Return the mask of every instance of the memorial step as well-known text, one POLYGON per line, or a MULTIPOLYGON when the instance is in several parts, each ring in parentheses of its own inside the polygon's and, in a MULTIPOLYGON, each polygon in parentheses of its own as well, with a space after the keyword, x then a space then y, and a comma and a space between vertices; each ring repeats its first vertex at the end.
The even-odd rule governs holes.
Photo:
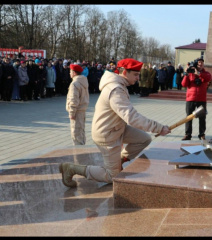
MULTIPOLYGON (((123 169, 113 180, 114 206, 116 208, 212 208, 212 195, 211 172, 212 167, 198 166, 182 166, 178 168, 174 165, 169 164, 169 161, 183 156, 184 152, 181 148, 183 146, 191 146, 193 141, 188 141, 188 144, 180 142, 171 142, 151 143, 149 147, 142 152, 140 156, 123 169)), ((193 145, 201 144, 196 141, 193 145)))
MULTIPOLYGON (((155 93, 149 94, 148 98, 155 99, 165 99, 169 100, 184 101, 186 100, 186 90, 179 90, 173 89, 175 90, 168 90, 160 91, 157 93, 155 93)), ((207 92, 207 102, 212 102, 212 92, 210 91, 211 92, 207 92)))

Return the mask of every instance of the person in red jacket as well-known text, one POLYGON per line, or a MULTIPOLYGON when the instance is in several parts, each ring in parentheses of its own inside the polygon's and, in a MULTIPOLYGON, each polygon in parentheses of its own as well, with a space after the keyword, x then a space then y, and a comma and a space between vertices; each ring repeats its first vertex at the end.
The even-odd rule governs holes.
MULTIPOLYGON (((187 72, 182 81, 182 86, 187 88, 186 97, 186 112, 187 116, 191 114, 197 108, 202 105, 206 111, 207 97, 207 90, 208 86, 211 81, 211 74, 207 71, 204 68, 204 60, 203 58, 199 58, 194 61, 193 67, 192 64, 187 70, 187 72)), ((206 122, 206 115, 199 117, 199 134, 198 136, 200 140, 205 140, 206 122)), ((191 140, 192 136, 192 120, 185 124, 185 135, 182 140, 191 140)))

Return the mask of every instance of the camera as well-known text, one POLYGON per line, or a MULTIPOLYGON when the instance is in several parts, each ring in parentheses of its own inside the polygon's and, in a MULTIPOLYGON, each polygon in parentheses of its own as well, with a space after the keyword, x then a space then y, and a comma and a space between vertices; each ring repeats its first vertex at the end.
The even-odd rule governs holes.
POLYGON ((197 78, 194 80, 197 86, 200 86, 202 82, 201 81, 199 78, 197 78))
MULTIPOLYGON (((193 60, 195 61, 190 62, 190 66, 189 66, 186 71, 187 75, 189 73, 195 73, 195 69, 197 69, 198 61, 198 59, 193 60)), ((197 86, 200 86, 202 82, 201 79, 197 78, 194 80, 194 81, 197 86)))
POLYGON ((195 71, 194 67, 193 69, 194 66, 190 64, 191 65, 187 68, 186 72, 189 73, 194 73, 195 71))
POLYGON ((186 72, 189 73, 194 73, 195 71, 194 67, 195 68, 197 68, 198 62, 198 61, 196 58, 194 61, 190 62, 190 66, 188 67, 186 72))
POLYGON ((193 63, 193 67, 196 68, 197 68, 198 64, 198 59, 195 59, 193 63))

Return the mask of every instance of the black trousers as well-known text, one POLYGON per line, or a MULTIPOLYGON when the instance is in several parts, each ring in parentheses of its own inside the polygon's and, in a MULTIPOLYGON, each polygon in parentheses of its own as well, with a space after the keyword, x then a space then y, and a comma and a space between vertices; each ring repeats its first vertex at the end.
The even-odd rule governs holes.
POLYGON ((34 92, 34 96, 33 94, 34 99, 37 99, 38 98, 40 94, 41 83, 38 79, 38 81, 34 82, 33 88, 34 92))
MULTIPOLYGON (((186 112, 187 116, 191 114, 197 108, 202 105, 206 111, 206 102, 199 102, 191 101, 187 101, 186 104, 186 112)), ((206 128, 206 115, 202 115, 204 116, 199 117, 199 134, 198 136, 199 138, 205 134, 206 128)), ((192 136, 192 120, 185 124, 185 135, 190 136, 192 136)))
POLYGON ((161 91, 165 90, 165 83, 163 83, 159 82, 159 87, 161 91))
POLYGON ((181 83, 177 83, 177 89, 180 90, 182 89, 182 87, 181 83))
POLYGON ((140 87, 140 96, 148 96, 149 94, 148 88, 144 87, 140 87))
POLYGON ((166 89, 170 88, 168 89, 172 89, 173 85, 173 77, 170 77, 168 80, 168 88, 166 89))
POLYGON ((22 85, 20 86, 19 87, 20 95, 20 99, 26 101, 27 99, 27 85, 22 85))
POLYGON ((50 97, 50 98, 54 96, 54 88, 50 88, 46 87, 46 97, 50 97))

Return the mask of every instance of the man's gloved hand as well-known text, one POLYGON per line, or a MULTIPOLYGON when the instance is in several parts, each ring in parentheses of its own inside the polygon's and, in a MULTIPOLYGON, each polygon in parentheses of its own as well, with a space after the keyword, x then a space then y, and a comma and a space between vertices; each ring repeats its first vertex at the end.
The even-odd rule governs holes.
POLYGON ((164 127, 163 125, 162 131, 161 129, 160 135, 164 136, 168 134, 169 133, 171 133, 171 131, 167 125, 165 125, 164 127))

